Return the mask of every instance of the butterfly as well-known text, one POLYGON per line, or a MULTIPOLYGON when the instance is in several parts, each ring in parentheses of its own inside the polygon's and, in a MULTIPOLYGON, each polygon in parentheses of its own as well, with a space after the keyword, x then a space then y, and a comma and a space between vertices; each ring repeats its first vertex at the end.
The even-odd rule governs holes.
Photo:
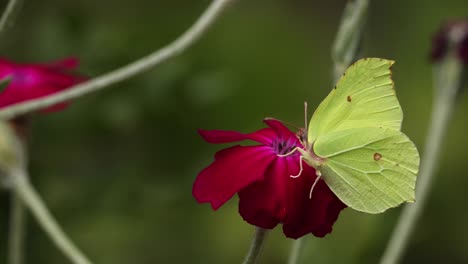
POLYGON ((390 208, 395 207, 404 202, 415 202, 415 186, 420 160, 417 148, 409 138, 401 132, 403 113, 394 89, 394 85, 391 75, 391 67, 395 61, 377 58, 365 58, 356 62, 349 67, 329 94, 321 103, 315 111, 309 123, 306 136, 301 137, 304 145, 304 149, 297 149, 301 154, 301 160, 316 169, 318 179, 323 179, 328 186, 343 203, 356 210, 368 213, 380 213, 390 208))

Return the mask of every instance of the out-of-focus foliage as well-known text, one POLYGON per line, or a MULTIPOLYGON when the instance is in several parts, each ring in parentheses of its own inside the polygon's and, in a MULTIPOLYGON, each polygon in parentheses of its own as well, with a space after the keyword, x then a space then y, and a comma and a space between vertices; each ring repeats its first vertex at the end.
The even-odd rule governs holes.
MULTIPOLYGON (((206 205, 197 205, 191 194, 191 185, 198 172, 212 161, 213 152, 222 147, 205 144, 196 132, 197 128, 251 131, 260 128, 262 117, 273 116, 302 126, 303 101, 307 100, 312 110, 332 88, 330 50, 345 1, 244 1, 238 0, 202 40, 185 54, 157 68, 110 89, 76 101, 64 112, 48 115, 35 115, 30 142, 30 168, 32 180, 54 213, 77 244, 97 263, 239 263, 247 249, 253 229, 237 214, 237 200, 234 199, 215 213, 206 205)), ((71 1, 27 1, 15 24, 0 42, 0 55, 22 62, 45 61, 74 54, 81 59, 81 73, 96 76, 133 60, 171 41, 190 25, 210 1, 91 0, 71 1)), ((466 0, 372 1, 362 55, 395 59, 394 73, 397 92, 405 114, 403 129, 422 151, 432 98, 431 69, 428 60, 430 37, 444 19, 466 16, 467 10, 466 0)), ((404 263, 468 263, 468 217, 466 189, 468 181, 465 157, 467 96, 462 95, 444 145, 440 169, 427 209, 418 225, 404 263)), ((305 257, 313 263, 377 263, 401 209, 394 209, 380 215, 368 215, 346 209, 341 215, 332 234, 323 239, 309 237, 305 257)), ((28 263, 60 264, 68 262, 54 247, 34 221, 29 220, 28 263)), ((291 242, 276 229, 268 239, 262 259, 263 263, 285 263, 291 242)), ((5 262, 8 197, 6 192, 0 193, 0 264, 5 262)))

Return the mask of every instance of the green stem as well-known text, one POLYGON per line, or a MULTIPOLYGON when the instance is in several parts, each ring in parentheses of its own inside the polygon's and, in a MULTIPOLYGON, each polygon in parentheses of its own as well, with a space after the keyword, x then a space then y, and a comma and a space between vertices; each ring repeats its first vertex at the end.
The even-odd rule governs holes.
POLYGON ((256 227, 254 237, 253 239, 248 253, 244 260, 243 264, 253 264, 257 262, 260 253, 266 236, 267 230, 266 230, 262 228, 256 227))
POLYGON ((336 36, 332 50, 332 57, 334 64, 334 70, 333 72, 334 80, 337 81, 348 67, 352 63, 356 60, 357 54, 362 37, 362 34, 368 11, 369 0, 355 0, 353 1, 349 1, 345 8, 342 16, 341 23, 336 36))
POLYGON ((428 135, 426 141, 426 148, 422 160, 420 172, 417 182, 416 191, 416 202, 405 206, 394 231, 381 260, 380 264, 393 264, 399 262, 407 246, 409 238, 412 234, 416 223, 419 218, 427 200, 427 199, 437 167, 443 139, 456 104, 456 100, 457 92, 461 84, 463 67, 454 56, 449 56, 439 65, 435 65, 434 70, 434 84, 435 88, 434 105, 428 135))
MULTIPOLYGON (((8 264, 21 264, 24 262, 25 254, 25 247, 26 229, 27 215, 25 206, 19 195, 15 192, 11 192, 11 200, 9 232, 8 257, 8 264)), ((27 140, 24 138, 19 138, 17 147, 19 148, 18 155, 19 161, 19 165, 24 176, 27 180, 29 178, 27 174, 27 140)), ((16 175, 8 175, 12 178, 16 175)))
POLYGON ((25 231, 26 225, 26 214, 24 206, 20 198, 15 193, 11 193, 11 198, 10 221, 9 227, 8 260, 8 264, 19 264, 23 263, 24 243, 25 231))
POLYGON ((73 264, 89 264, 91 263, 80 251, 67 236, 62 230, 56 221, 50 213, 39 195, 30 183, 23 170, 16 170, 12 172, 10 177, 12 190, 22 201, 31 212, 44 230, 56 245, 73 264))
POLYGON ((12 22, 15 16, 15 11, 18 10, 21 2, 21 0, 10 0, 7 5, 0 19, 0 34, 4 32, 9 25, 13 23, 12 22))
POLYGON ((304 247, 304 245, 306 242, 306 237, 302 237, 294 241, 293 245, 292 246, 290 256, 289 254, 288 264, 295 264, 299 263, 300 258, 304 247))
POLYGON ((119 82, 123 81, 148 70, 182 53, 196 42, 216 20, 232 0, 213 0, 211 4, 193 25, 183 34, 174 41, 166 46, 136 61, 108 73, 48 96, 37 99, 15 104, 0 110, 0 119, 8 119, 34 111, 42 109, 55 104, 73 99, 95 92, 119 82))
MULTIPOLYGON (((355 0, 353 1, 348 1, 343 13, 338 31, 332 48, 333 70, 333 80, 335 84, 351 63, 356 59, 359 46, 362 36, 364 25, 367 18, 369 0, 355 0)), ((297 264, 300 258, 305 238, 300 238, 295 241, 292 247, 288 262, 290 264, 297 264)))

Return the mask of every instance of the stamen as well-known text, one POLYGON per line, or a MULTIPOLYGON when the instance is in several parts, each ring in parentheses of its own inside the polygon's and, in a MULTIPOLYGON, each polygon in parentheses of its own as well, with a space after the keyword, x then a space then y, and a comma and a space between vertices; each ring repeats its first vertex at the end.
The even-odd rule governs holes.
POLYGON ((310 190, 309 197, 309 199, 312 199, 312 194, 314 189, 316 185, 320 179, 321 178, 321 174, 319 173, 317 173, 317 177, 314 182, 310 190))
POLYGON ((298 174, 296 175, 290 175, 291 178, 296 178, 300 177, 303 171, 303 167, 302 162, 303 158, 302 154, 299 159, 300 165, 300 169, 298 174))
POLYGON ((281 157, 286 157, 291 155, 298 150, 298 147, 296 147, 289 152, 285 154, 279 154, 276 156, 281 157))

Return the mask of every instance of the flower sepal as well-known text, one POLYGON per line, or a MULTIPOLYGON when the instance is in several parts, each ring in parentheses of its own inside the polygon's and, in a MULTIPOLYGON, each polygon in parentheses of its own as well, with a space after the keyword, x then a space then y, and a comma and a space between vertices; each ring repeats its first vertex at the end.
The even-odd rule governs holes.
POLYGON ((9 182, 8 177, 11 171, 23 165, 24 160, 24 156, 22 146, 14 131, 8 122, 0 121, 0 185, 7 188, 10 186, 9 182))

